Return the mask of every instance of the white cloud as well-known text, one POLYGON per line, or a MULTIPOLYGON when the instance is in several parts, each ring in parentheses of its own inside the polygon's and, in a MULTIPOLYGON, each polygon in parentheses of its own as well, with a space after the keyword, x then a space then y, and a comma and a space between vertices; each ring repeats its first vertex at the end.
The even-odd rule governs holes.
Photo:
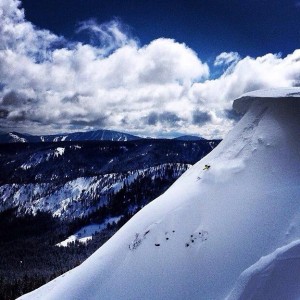
POLYGON ((238 53, 236 52, 223 52, 217 56, 214 63, 214 66, 218 66, 227 65, 234 63, 237 63, 240 59, 240 57, 238 53))
POLYGON ((109 54, 113 51, 119 48, 129 44, 129 45, 136 46, 137 42, 133 38, 129 38, 128 33, 126 30, 126 25, 122 24, 120 20, 116 19, 106 23, 98 24, 95 19, 90 19, 86 21, 80 22, 78 27, 76 31, 77 33, 85 31, 90 34, 91 43, 94 45, 101 45, 101 49, 103 57, 104 56, 109 54))
POLYGON ((218 79, 209 79, 209 66, 202 62, 195 52, 186 45, 170 39, 160 38, 142 46, 122 29, 125 27, 116 20, 100 25, 91 20, 80 24, 79 30, 91 32, 94 39, 92 44, 70 43, 46 30, 40 30, 26 20, 18 0, 0 0, 0 124, 2 128, 31 132, 49 132, 92 129, 102 127, 146 135, 171 135, 176 132, 202 135, 208 137, 222 136, 232 127, 235 115, 230 112, 232 100, 245 92, 260 88, 298 85, 300 81, 300 49, 284 58, 272 53, 258 58, 242 58, 234 52, 220 54, 215 61, 215 65, 229 67, 218 79))

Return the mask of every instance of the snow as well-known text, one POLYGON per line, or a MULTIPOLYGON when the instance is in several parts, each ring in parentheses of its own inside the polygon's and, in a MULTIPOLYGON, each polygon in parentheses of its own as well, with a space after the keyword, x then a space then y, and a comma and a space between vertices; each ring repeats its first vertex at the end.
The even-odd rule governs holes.
POLYGON ((49 153, 45 152, 39 152, 41 153, 36 153, 30 156, 26 163, 23 163, 20 167, 21 169, 26 170, 36 166, 43 162, 46 156, 46 160, 48 160, 49 153))
POLYGON ((14 142, 20 142, 24 143, 27 142, 25 138, 20 137, 17 135, 13 133, 9 133, 9 134, 13 139, 14 142))
MULTIPOLYGON (((249 289, 258 287, 258 278, 264 274, 269 278, 263 285, 262 290, 263 295, 274 295, 271 285, 284 276, 287 285, 284 299, 300 299, 299 287, 292 288, 294 273, 286 273, 295 265, 286 260, 282 267, 279 258, 287 257, 296 263, 298 275, 298 254, 294 256, 294 249, 298 253, 296 241, 300 239, 300 168, 300 148, 299 129, 300 102, 283 98, 272 102, 266 93, 265 99, 254 98, 251 105, 244 109, 245 114, 238 124, 216 148, 186 172, 162 195, 145 207, 120 229, 116 234, 88 259, 84 263, 33 292, 21 297, 21 299, 121 299, 224 299, 229 295, 237 295, 235 299, 247 299, 249 289), (269 272, 268 268, 263 260, 249 272, 242 284, 240 274, 253 265, 262 257, 275 252, 270 259, 276 273, 269 272), (204 165, 209 165, 210 169, 204 169, 204 165)), ((243 99, 234 103, 241 107, 246 104, 243 99)), ((258 289, 253 299, 271 299, 260 298, 258 289)))
POLYGON ((300 88, 296 88, 295 87, 291 88, 278 88, 268 89, 258 90, 246 93, 241 96, 242 97, 261 98, 280 98, 295 97, 299 98, 300 96, 300 88))
POLYGON ((268 100, 272 102, 276 101, 277 102, 281 101, 280 102, 284 99, 284 101, 294 101, 298 98, 300 98, 300 88, 283 88, 279 89, 269 89, 253 91, 248 93, 243 94, 240 98, 236 99, 233 104, 233 108, 239 113, 244 113, 247 111, 254 101, 262 101, 262 99, 265 103, 267 99, 268 100))
POLYGON ((61 147, 59 147, 54 150, 49 150, 38 152, 32 155, 28 158, 27 162, 22 164, 20 167, 21 169, 26 170, 36 166, 44 162, 45 160, 48 161, 52 158, 56 158, 63 155, 65 150, 65 148, 61 147))
POLYGON ((54 156, 56 157, 60 156, 64 154, 65 148, 61 147, 59 147, 55 149, 54 156))
POLYGON ((107 227, 108 224, 113 224, 111 223, 117 222, 121 219, 121 215, 120 217, 114 217, 106 219, 103 223, 99 224, 94 224, 82 227, 81 229, 63 241, 57 244, 56 246, 58 246, 67 247, 69 243, 71 243, 77 241, 83 244, 92 239, 92 236, 97 233, 98 233, 107 227))
MULTIPOLYGON (((114 173, 88 177, 80 177, 60 184, 54 182, 27 184, 8 184, 0 186, 0 203, 6 202, 6 207, 13 207, 18 206, 19 211, 24 211, 35 214, 38 210, 50 212, 53 216, 57 216, 63 219, 69 219, 88 215, 90 212, 106 203, 108 194, 117 192, 126 185, 132 184, 142 176, 148 176, 153 178, 166 176, 167 169, 172 166, 174 176, 179 177, 191 165, 185 164, 175 164, 164 164, 153 167, 132 171, 125 173, 114 173)), ((22 164, 21 168, 28 169, 37 165, 51 158, 55 158, 54 150, 36 153, 28 158, 26 163, 22 164)), ((57 175, 52 173, 51 180, 57 179, 57 175)), ((35 176, 38 178, 39 174, 35 176)))
POLYGON ((277 249, 272 253, 262 258, 257 262, 242 273, 239 278, 234 288, 226 299, 227 300, 250 299, 299 299, 300 291, 300 240, 296 240, 296 241, 277 249))

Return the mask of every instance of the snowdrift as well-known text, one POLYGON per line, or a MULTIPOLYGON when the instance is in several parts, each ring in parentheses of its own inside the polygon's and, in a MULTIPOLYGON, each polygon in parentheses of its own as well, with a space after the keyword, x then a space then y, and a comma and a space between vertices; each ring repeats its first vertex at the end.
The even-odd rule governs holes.
MULTIPOLYGON (((274 252, 273 256, 276 266, 282 251, 293 251, 293 255, 288 255, 290 261, 297 260, 300 254, 300 246, 280 250, 276 249, 287 245, 300 238, 300 141, 299 137, 300 125, 300 89, 263 91, 247 94, 234 102, 234 108, 245 114, 241 120, 222 142, 219 146, 180 177, 168 191, 148 205, 135 216, 105 244, 81 265, 33 292, 21 297, 21 299, 132 299, 234 299, 249 299, 249 290, 257 288, 260 274, 272 275, 271 283, 277 281, 272 272, 263 272, 267 267, 264 262, 251 276, 247 273, 246 280, 243 271, 254 265, 260 258, 274 252)), ((300 298, 300 289, 294 289, 289 299, 300 298)), ((272 285, 264 284, 264 295, 268 295, 268 289, 272 289, 272 285)), ((279 265, 276 275, 289 268, 282 269, 279 265)), ((259 297, 263 294, 256 293, 256 299, 269 299, 259 297)), ((300 266, 298 262, 295 267, 300 274, 300 266)), ((294 268, 292 275, 288 271, 285 276, 294 276, 294 268)), ((291 287, 287 282, 287 289, 291 287)))

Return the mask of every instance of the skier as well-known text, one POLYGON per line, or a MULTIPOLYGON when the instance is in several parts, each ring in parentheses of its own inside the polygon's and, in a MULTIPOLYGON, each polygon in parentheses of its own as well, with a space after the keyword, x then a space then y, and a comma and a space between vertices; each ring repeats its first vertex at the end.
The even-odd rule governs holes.
POLYGON ((210 169, 210 165, 208 165, 206 164, 203 169, 203 170, 207 170, 210 169))

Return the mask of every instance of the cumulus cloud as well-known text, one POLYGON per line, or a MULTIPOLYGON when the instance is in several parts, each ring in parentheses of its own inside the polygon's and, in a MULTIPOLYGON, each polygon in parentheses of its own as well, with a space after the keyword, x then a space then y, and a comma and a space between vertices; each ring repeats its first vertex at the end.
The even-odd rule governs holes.
POLYGON ((94 19, 79 23, 77 31, 90 34, 91 42, 87 44, 70 42, 46 30, 39 29, 25 19, 25 15, 19 0, 0 0, 0 130, 17 130, 33 133, 96 129, 102 127, 117 130, 125 130, 132 133, 150 136, 170 135, 179 133, 198 134, 207 137, 219 137, 224 135, 238 118, 231 110, 232 100, 245 92, 260 88, 291 86, 299 84, 300 64, 300 49, 285 57, 275 54, 269 54, 255 58, 248 57, 242 58, 235 52, 221 53, 215 60, 215 66, 227 68, 218 79, 209 79, 210 70, 207 64, 201 60, 193 50, 186 45, 171 39, 160 38, 141 46, 138 41, 129 34, 127 27, 116 19, 104 24, 98 24, 94 19))

